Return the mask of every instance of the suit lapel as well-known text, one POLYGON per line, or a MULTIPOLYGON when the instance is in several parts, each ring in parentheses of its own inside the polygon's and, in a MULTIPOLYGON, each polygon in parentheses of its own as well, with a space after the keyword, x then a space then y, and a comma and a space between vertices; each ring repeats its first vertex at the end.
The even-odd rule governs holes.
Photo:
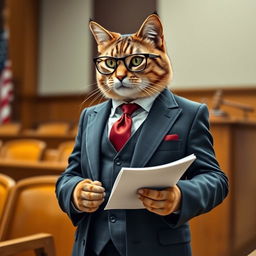
POLYGON ((140 135, 136 145, 131 163, 131 167, 144 167, 150 159, 162 141, 164 137, 168 131, 173 125, 182 111, 179 107, 175 100, 173 94, 169 90, 165 89, 158 97, 155 101, 145 122, 143 125, 140 135))
POLYGON ((92 176, 94 180, 99 180, 100 157, 101 139, 102 141, 103 132, 107 123, 111 107, 111 102, 110 100, 100 105, 95 107, 94 111, 88 116, 88 121, 86 131, 86 148, 90 170, 92 176))

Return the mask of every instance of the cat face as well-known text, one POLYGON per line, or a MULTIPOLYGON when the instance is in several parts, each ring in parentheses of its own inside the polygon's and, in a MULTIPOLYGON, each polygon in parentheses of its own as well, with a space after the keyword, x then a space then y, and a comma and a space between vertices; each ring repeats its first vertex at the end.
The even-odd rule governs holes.
POLYGON ((148 97, 163 90, 172 78, 172 70, 169 59, 166 53, 162 24, 159 18, 156 14, 151 14, 144 22, 140 28, 136 33, 129 35, 122 35, 118 33, 108 31, 100 25, 93 21, 88 24, 98 45, 99 57, 94 59, 97 71, 97 83, 99 88, 105 97, 120 100, 130 100, 139 98, 148 97))

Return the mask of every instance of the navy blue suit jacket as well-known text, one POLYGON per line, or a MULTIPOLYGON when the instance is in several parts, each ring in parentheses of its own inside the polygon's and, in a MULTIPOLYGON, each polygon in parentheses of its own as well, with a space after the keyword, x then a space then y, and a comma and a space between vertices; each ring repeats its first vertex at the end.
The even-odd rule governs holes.
MULTIPOLYGON (((165 88, 155 101, 146 120, 143 125, 140 136, 136 144, 130 167, 156 166, 174 161, 194 153, 197 158, 177 184, 182 192, 182 200, 179 214, 171 214, 167 216, 160 216, 144 209, 138 210, 126 210, 127 240, 123 242, 127 244, 127 256, 145 255, 149 256, 162 255, 172 255, 187 256, 191 255, 189 243, 190 239, 190 234, 188 222, 191 218, 209 211, 214 207, 221 203, 228 193, 228 179, 220 169, 214 154, 212 137, 209 132, 208 113, 207 107, 203 104, 196 103, 175 95, 165 88), (180 139, 167 141, 163 138, 169 134, 177 134, 180 139)), ((74 225, 78 225, 74 246, 73 255, 79 256, 84 255, 86 245, 88 229, 93 213, 79 213, 74 210, 71 203, 72 193, 76 184, 86 178, 94 180, 99 180, 100 149, 102 134, 107 123, 111 107, 111 100, 86 109, 82 112, 79 125, 79 129, 74 149, 69 159, 69 164, 66 170, 59 179, 56 186, 56 193, 61 209, 68 214, 74 225)))

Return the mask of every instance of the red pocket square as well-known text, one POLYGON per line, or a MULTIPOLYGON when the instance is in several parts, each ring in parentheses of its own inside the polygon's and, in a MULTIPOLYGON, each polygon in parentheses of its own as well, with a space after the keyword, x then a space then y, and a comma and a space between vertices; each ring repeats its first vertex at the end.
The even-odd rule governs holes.
POLYGON ((164 141, 170 141, 175 140, 179 140, 179 135, 177 134, 168 134, 170 135, 166 135, 164 138, 164 141))

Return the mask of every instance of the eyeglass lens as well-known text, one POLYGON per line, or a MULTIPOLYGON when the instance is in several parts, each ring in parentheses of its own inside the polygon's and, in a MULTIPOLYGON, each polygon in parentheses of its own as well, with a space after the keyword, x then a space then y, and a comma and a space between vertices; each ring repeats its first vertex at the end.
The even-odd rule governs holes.
POLYGON ((124 58, 120 59, 116 58, 106 57, 98 58, 96 62, 97 67, 99 71, 100 72, 104 74, 110 74, 114 72, 117 67, 119 63, 118 62, 122 60, 124 61, 126 68, 130 71, 135 72, 139 72, 145 69, 147 64, 147 58, 143 55, 130 55, 132 56, 127 56, 124 58))

